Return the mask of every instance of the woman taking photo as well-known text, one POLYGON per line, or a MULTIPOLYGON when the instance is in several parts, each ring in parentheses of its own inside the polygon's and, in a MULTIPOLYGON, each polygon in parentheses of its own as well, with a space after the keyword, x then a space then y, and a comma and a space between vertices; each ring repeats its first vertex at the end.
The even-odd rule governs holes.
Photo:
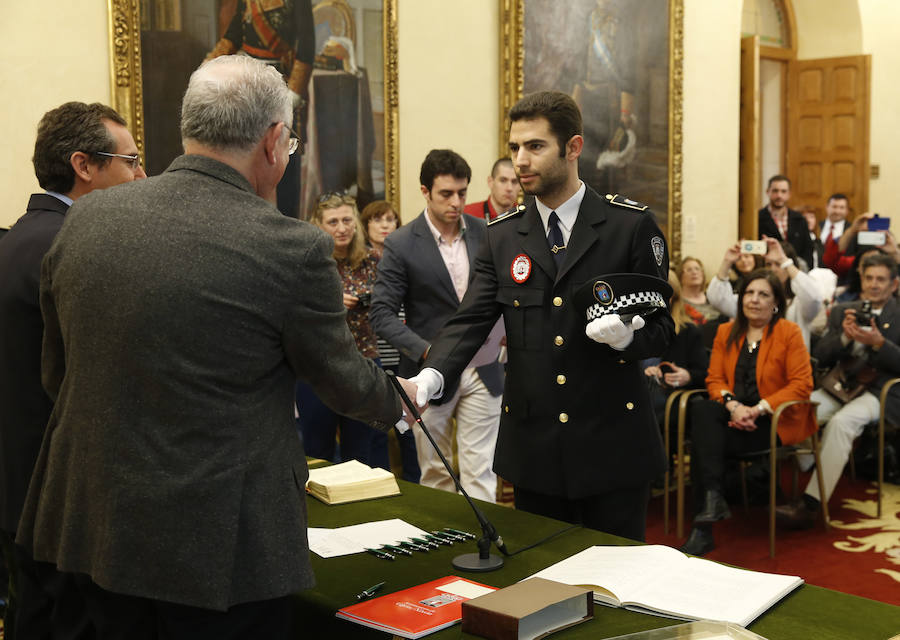
MULTIPOLYGON (((347 322, 361 354, 379 363, 375 335, 368 321, 368 312, 376 271, 377 259, 371 250, 366 247, 354 197, 326 193, 320 200, 310 220, 334 239, 333 255, 343 286, 343 301, 347 311, 347 322)), ((376 443, 377 430, 362 422, 335 414, 314 394, 310 386, 298 382, 297 393, 298 421, 307 455, 335 462, 335 435, 340 429, 340 460, 345 461, 355 459, 372 466, 388 467, 386 440, 381 439, 376 443)))
MULTIPOLYGON (((784 319, 786 300, 781 281, 771 270, 759 270, 748 276, 739 292, 736 319, 720 326, 716 335, 706 382, 709 399, 696 403, 692 410, 692 477, 695 511, 693 528, 687 541, 681 550, 692 555, 703 555, 715 547, 712 532, 713 522, 731 517, 723 493, 726 459, 729 455, 769 449, 771 415, 782 402, 793 400, 808 400, 813 387, 810 359, 799 326, 784 319)), ((778 423, 778 444, 789 445, 802 441, 817 429, 811 405, 797 405, 786 410, 778 423)))

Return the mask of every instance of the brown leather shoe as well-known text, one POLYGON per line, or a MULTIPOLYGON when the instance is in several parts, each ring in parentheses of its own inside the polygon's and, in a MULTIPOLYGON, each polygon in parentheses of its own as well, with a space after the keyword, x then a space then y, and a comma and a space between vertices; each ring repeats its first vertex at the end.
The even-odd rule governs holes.
POLYGON ((808 529, 813 527, 819 514, 819 510, 812 510, 807 507, 805 503, 800 502, 794 504, 784 505, 776 507, 776 520, 779 525, 787 529, 798 530, 808 529))

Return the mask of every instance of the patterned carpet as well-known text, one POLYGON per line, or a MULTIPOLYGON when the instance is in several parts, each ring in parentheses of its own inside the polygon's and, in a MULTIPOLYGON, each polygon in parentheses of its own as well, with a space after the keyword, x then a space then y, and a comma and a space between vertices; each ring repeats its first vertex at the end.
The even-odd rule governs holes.
MULTIPOLYGON (((714 530, 717 547, 705 557, 711 559, 761 571, 800 575, 808 583, 893 604, 900 605, 900 486, 885 483, 881 519, 876 516, 876 483, 862 480, 852 480, 844 474, 830 502, 831 529, 826 532, 820 524, 807 531, 776 531, 776 556, 771 560, 768 555, 768 506, 751 506, 746 512, 740 504, 732 505, 733 518, 716 524, 714 530)), ((662 497, 652 499, 648 515, 647 541, 677 547, 684 542, 674 535, 674 520, 668 536, 662 532, 662 497)))

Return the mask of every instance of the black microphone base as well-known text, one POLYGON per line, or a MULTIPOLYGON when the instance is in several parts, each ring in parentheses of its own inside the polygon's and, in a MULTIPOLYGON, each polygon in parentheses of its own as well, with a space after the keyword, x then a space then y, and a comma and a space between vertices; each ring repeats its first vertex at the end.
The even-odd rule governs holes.
POLYGON ((462 571, 477 572, 490 572, 504 567, 504 558, 490 553, 487 558, 481 558, 479 553, 461 554, 452 560, 452 566, 457 569, 462 571))

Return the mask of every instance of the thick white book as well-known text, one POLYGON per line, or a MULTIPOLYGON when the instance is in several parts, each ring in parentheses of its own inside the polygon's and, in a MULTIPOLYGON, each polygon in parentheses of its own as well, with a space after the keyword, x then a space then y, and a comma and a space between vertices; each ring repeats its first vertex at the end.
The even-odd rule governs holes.
POLYGON ((688 556, 673 548, 660 545, 638 546, 592 546, 531 576, 594 589, 594 602, 653 614, 688 619, 728 622, 746 626, 804 582, 800 577, 759 572, 730 567, 708 560, 688 556))
POLYGON ((355 459, 342 463, 310 470, 306 488, 310 494, 328 504, 337 504, 401 494, 393 473, 380 468, 372 468, 355 459))

